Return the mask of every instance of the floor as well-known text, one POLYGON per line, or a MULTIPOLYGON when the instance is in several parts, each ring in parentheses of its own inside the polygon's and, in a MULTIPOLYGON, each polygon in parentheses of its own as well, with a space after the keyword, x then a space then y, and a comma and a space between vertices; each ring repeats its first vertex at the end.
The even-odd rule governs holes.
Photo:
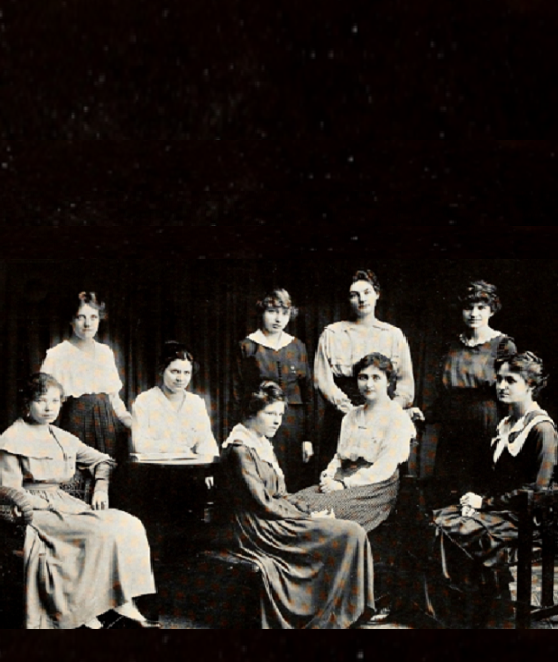
MULTIPOLYGON (((212 627, 205 622, 207 600, 199 600, 199 607, 192 610, 190 600, 192 584, 198 584, 194 591, 200 588, 199 582, 188 565, 173 563, 160 566, 158 571, 159 597, 159 604, 158 608, 160 619, 164 629, 230 629, 226 627, 212 627), (192 611, 201 614, 202 618, 196 618, 192 611)), ((359 629, 445 629, 437 626, 431 619, 423 617, 418 613, 403 620, 388 620, 382 623, 364 626, 359 629)), ((531 629, 558 629, 558 616, 556 619, 534 623, 531 629)), ((538 603, 539 578, 535 569, 533 588, 533 604, 538 603)), ((508 621, 487 629, 514 629, 513 622, 508 621)), ((250 629, 243 624, 239 629, 250 629)), ((557 599, 558 597, 558 582, 557 584, 557 599)))

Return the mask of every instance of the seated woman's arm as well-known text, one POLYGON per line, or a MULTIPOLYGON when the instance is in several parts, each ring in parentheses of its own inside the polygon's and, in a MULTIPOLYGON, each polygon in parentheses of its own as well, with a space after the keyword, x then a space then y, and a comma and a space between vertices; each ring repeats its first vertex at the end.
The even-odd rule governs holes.
MULTIPOLYGON (((0 486, 14 488, 23 490, 23 474, 21 469, 19 457, 6 451, 0 451, 0 486)), ((46 500, 37 495, 27 493, 28 499, 34 510, 49 510, 49 504, 46 500)))
POLYGON ((192 426, 194 430, 194 442, 192 447, 194 452, 199 455, 215 457, 219 457, 219 448, 212 431, 210 419, 203 399, 200 398, 192 412, 192 426))
POLYGON ((549 422, 542 422, 535 426, 530 432, 528 441, 532 441, 536 445, 538 471, 535 482, 521 486, 517 489, 506 493, 493 495, 483 498, 482 509, 500 509, 513 508, 513 504, 520 491, 527 488, 541 491, 551 486, 557 461, 558 436, 554 425, 549 422))
POLYGON ((259 476, 254 458, 250 449, 243 445, 233 445, 228 452, 227 461, 227 469, 230 473, 229 480, 237 488, 242 491, 242 495, 246 502, 245 506, 259 516, 268 519, 308 519, 310 516, 282 496, 273 496, 266 487, 259 476))
POLYGON ((110 477, 113 470, 116 466, 116 462, 109 456, 93 448, 88 446, 80 441, 77 448, 76 455, 76 464, 78 468, 88 469, 94 478, 95 482, 93 496, 91 504, 94 510, 109 508, 108 493, 110 477))
POLYGON ((160 445, 161 439, 155 437, 152 432, 150 416, 151 408, 144 403, 145 398, 141 394, 132 405, 132 438, 133 448, 136 453, 142 453, 157 452, 161 450, 160 445))

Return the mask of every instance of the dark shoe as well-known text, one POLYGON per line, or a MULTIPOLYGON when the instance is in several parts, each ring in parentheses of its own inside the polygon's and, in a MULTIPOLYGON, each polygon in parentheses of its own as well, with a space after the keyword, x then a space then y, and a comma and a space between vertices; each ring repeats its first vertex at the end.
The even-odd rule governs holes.
POLYGON ((146 619, 140 621, 134 620, 124 616, 118 616, 118 618, 109 625, 108 624, 107 629, 111 628, 118 629, 127 629, 150 628, 161 629, 161 625, 159 621, 154 621, 146 619))

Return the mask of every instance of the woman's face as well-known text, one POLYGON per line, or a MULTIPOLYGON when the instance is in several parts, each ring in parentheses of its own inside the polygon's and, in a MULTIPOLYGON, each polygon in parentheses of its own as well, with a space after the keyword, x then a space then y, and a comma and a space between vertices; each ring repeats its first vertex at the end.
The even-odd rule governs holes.
POLYGON ((496 386, 498 399, 503 403, 508 405, 532 401, 533 389, 523 377, 520 373, 512 372, 508 363, 503 363, 498 372, 496 386))
POLYGON ((193 371, 192 363, 188 360, 176 359, 167 366, 163 373, 163 383, 166 390, 171 393, 174 394, 184 391, 188 386, 191 380, 193 371))
POLYGON ((356 316, 360 318, 374 313, 379 296, 372 284, 367 281, 357 281, 351 286, 349 296, 351 305, 356 316))
POLYGON ((29 415, 33 422, 40 425, 47 425, 54 422, 58 417, 62 403, 61 393, 58 388, 52 386, 42 395, 30 403, 29 408, 29 415))
POLYGON ((259 435, 270 438, 274 437, 281 425, 285 411, 285 402, 276 402, 268 405, 264 409, 260 411, 248 421, 248 426, 259 435))
POLYGON ((484 328, 488 326, 493 313, 490 306, 483 302, 476 302, 467 305, 463 310, 463 319, 466 326, 470 329, 475 330, 484 328))
POLYGON ((94 338, 98 332, 100 320, 99 310, 87 304, 83 304, 79 309, 71 324, 75 336, 81 340, 90 340, 94 338))
POLYGON ((265 310, 262 316, 262 325, 265 332, 272 335, 274 334, 281 333, 289 323, 291 315, 291 310, 281 307, 272 307, 265 310))
POLYGON ((373 403, 388 398, 388 381, 386 373, 374 366, 369 366, 361 371, 357 377, 358 388, 361 394, 365 399, 367 403, 373 403))

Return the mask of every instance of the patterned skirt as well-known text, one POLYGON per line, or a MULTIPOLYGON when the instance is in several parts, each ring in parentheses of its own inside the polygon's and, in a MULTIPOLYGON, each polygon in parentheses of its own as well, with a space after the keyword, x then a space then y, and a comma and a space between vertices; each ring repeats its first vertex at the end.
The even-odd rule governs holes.
POLYGON ((313 486, 294 494, 289 500, 309 507, 311 511, 318 511, 333 509, 337 519, 352 520, 361 525, 368 534, 388 518, 396 502, 399 488, 399 471, 397 470, 388 480, 375 484, 359 487, 352 487, 345 490, 326 494, 320 492, 319 486, 313 486))
POLYGON ((62 409, 59 424, 61 428, 73 434, 86 444, 113 457, 118 456, 118 423, 111 403, 108 394, 86 394, 77 398, 71 397, 67 398, 62 409))

